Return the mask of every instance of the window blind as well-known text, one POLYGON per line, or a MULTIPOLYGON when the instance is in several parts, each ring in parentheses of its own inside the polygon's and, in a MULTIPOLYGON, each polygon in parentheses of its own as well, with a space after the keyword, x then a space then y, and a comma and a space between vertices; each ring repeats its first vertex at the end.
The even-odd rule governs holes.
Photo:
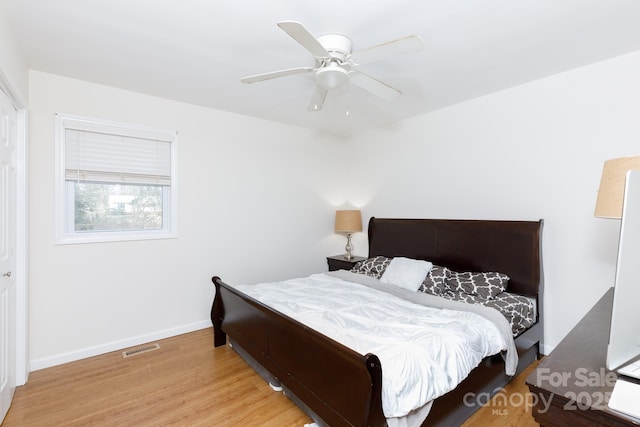
POLYGON ((89 130, 65 128, 65 180, 145 185, 160 185, 167 186, 171 185, 171 141, 137 136, 118 135, 89 130))

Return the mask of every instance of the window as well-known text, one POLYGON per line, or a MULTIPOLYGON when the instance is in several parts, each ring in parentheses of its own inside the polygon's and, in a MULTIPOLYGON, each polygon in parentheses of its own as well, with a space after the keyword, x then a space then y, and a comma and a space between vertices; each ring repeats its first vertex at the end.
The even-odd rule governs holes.
POLYGON ((152 129, 58 114, 56 120, 56 242, 61 244, 70 243, 152 239, 176 237, 176 132, 152 129))

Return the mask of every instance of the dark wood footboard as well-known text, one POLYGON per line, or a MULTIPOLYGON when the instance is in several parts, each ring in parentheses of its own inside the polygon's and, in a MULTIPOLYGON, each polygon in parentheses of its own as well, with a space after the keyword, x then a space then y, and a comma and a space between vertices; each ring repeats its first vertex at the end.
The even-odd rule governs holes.
POLYGON ((211 315, 214 328, 214 346, 225 345, 227 334, 259 364, 277 379, 324 422, 331 426, 386 426, 386 420, 382 412, 381 393, 382 376, 380 362, 377 356, 369 354, 363 356, 287 316, 265 306, 261 303, 227 285, 218 277, 213 277, 216 293, 211 315))

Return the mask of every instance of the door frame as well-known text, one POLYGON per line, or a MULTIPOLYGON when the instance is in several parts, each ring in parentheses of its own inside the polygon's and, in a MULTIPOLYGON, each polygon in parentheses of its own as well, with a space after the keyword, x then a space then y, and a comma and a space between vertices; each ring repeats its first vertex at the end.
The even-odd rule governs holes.
POLYGON ((16 207, 15 211, 16 219, 15 301, 16 319, 16 347, 15 362, 16 386, 24 385, 27 381, 30 370, 28 343, 28 227, 28 219, 29 215, 28 206, 28 116, 25 102, 23 102, 14 90, 4 72, 0 68, 0 89, 7 95, 17 111, 16 118, 16 188, 16 207))

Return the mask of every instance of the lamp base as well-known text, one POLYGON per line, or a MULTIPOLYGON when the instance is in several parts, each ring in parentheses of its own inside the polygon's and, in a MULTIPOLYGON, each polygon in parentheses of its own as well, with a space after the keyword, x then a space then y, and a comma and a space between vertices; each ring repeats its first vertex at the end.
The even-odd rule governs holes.
POLYGON ((346 253, 343 257, 348 260, 354 259, 353 258, 352 252, 354 248, 351 241, 351 233, 347 233, 347 243, 345 247, 346 253))

